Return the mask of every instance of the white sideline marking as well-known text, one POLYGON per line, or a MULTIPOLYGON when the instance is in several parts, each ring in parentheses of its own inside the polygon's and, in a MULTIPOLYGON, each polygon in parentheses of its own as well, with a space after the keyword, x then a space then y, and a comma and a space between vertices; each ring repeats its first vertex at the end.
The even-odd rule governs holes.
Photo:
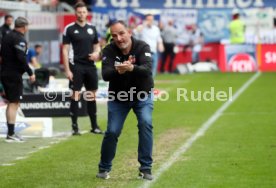
POLYGON ((272 115, 276 114, 276 111, 270 111, 268 112, 233 112, 223 113, 223 115, 228 116, 243 115, 272 115))
POLYGON ((202 124, 202 125, 192 137, 191 137, 181 146, 176 150, 166 163, 163 164, 158 170, 155 174, 154 179, 151 181, 146 181, 139 187, 142 188, 147 188, 158 180, 160 176, 174 164, 182 154, 184 154, 201 135, 202 137, 205 133, 212 125, 221 115, 225 109, 226 109, 244 92, 250 85, 252 83, 259 77, 261 73, 259 72, 258 72, 252 76, 247 82, 243 84, 241 88, 235 93, 232 99, 233 100, 229 100, 222 105, 207 121, 202 124))
MULTIPOLYGON (((60 143, 62 141, 66 140, 70 137, 72 133, 70 132, 62 132, 57 134, 52 138, 57 137, 58 137, 56 141, 53 141, 48 144, 50 145, 41 146, 34 150, 26 153, 26 155, 21 157, 16 157, 15 160, 23 160, 28 158, 29 156, 30 158, 30 154, 32 154, 44 149, 52 147, 51 146, 51 145, 60 143), (58 136, 64 136, 62 137, 58 138, 60 137, 58 136)), ((0 166, 12 166, 16 164, 17 163, 2 163, 4 164, 0 164, 0 166)), ((85 130, 86 131, 81 131, 81 134, 84 134, 90 132, 85 130)))
POLYGON ((1 166, 12 166, 16 164, 14 163, 3 163, 5 164, 1 164, 1 166))
POLYGON ((24 157, 16 157, 15 161, 16 160, 22 160, 28 158, 27 156, 22 156, 24 157))
MULTIPOLYGON (((66 135, 62 135, 65 137, 57 138, 57 141, 53 141, 49 143, 49 145, 43 146, 41 146, 36 149, 26 153, 26 155, 21 157, 16 157, 15 160, 23 160, 28 158, 29 156, 30 158, 30 154, 32 154, 44 149, 52 147, 51 146, 51 145, 56 144, 57 144, 62 141, 65 140, 66 140, 70 137, 71 133, 68 132, 66 135)), ((12 166, 16 164, 17 163, 2 163, 4 164, 0 164, 0 166, 12 166)), ((82 131, 81 133, 83 134, 89 132, 87 131, 82 131)))
POLYGON ((48 145, 44 146, 38 147, 38 150, 42 150, 50 147, 51 146, 48 145))

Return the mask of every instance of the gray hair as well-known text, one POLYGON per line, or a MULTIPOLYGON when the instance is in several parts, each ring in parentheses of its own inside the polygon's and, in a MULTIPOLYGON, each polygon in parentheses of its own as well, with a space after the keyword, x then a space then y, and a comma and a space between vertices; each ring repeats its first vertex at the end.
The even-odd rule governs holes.
POLYGON ((18 28, 23 27, 29 25, 29 23, 27 19, 23 17, 18 17, 15 21, 15 27, 18 28))

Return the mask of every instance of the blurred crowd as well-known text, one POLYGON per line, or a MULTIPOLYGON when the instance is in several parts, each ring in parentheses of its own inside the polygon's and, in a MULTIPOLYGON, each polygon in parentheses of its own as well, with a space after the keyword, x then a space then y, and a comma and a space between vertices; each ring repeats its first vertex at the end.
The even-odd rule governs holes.
MULTIPOLYGON (((183 51, 191 51, 191 63, 194 64, 200 62, 199 54, 204 44, 204 38, 203 34, 197 26, 196 24, 189 25, 185 30, 188 39, 186 43, 181 47, 177 41, 178 37, 182 34, 176 29, 176 26, 173 20, 162 21, 158 21, 154 19, 154 15, 148 14, 144 16, 143 23, 129 24, 129 28, 133 36, 138 39, 142 40, 149 44, 151 50, 153 61, 152 72, 154 77, 158 73, 175 73, 174 60, 177 53, 183 51)), ((114 21, 116 20, 110 20, 106 27, 106 36, 101 37, 101 44, 102 48, 108 43, 112 40, 109 29, 110 22, 114 21)))

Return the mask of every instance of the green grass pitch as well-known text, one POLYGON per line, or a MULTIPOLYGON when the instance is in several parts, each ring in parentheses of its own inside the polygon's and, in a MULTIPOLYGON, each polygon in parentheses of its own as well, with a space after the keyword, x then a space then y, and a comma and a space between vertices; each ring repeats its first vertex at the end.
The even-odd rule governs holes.
MULTIPOLYGON (((203 135, 196 140, 188 150, 175 160, 172 166, 162 173, 156 181, 152 183, 150 187, 163 188, 169 187, 176 188, 270 188, 276 187, 276 90, 275 83, 276 73, 262 73, 219 117, 203 135)), ((137 179, 138 171, 137 152, 138 134, 135 117, 132 112, 128 117, 121 135, 109 180, 100 180, 95 177, 100 156, 100 149, 102 136, 88 133, 78 137, 70 137, 52 145, 58 138, 38 139, 28 139, 26 143, 20 144, 6 144, 2 138, 0 142, 0 164, 14 164, 10 166, 0 166, 0 187, 7 188, 87 188, 119 188, 124 187, 128 188, 141 187, 145 181, 137 179), (37 150, 41 146, 51 146, 45 149, 37 150), (17 157, 27 157, 21 160, 16 160, 17 157)), ((165 101, 157 100, 154 105, 153 123, 154 129, 153 174, 159 171, 160 167, 168 161, 173 153, 181 146, 223 105, 224 101, 193 101, 177 100, 177 88, 185 88, 188 92, 187 98, 191 98, 191 91, 209 91, 212 86, 216 92, 221 91, 228 92, 230 87, 234 93, 256 73, 197 73, 186 75, 161 75, 156 77, 155 88, 169 92, 169 100, 165 101)), ((70 130, 70 118, 54 118, 54 130, 57 132, 70 130)), ((100 126, 105 129, 107 120, 106 105, 98 104, 100 126)), ((89 131, 89 118, 79 118, 80 129, 89 131)))

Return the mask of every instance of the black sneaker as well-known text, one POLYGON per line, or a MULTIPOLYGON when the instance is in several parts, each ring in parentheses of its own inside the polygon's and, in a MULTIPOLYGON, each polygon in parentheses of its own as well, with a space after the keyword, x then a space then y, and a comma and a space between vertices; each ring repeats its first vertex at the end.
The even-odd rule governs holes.
POLYGON ((150 170, 143 170, 145 171, 140 171, 138 177, 139 179, 152 180, 154 179, 153 175, 152 175, 150 170))
POLYGON ((80 136, 81 134, 79 132, 78 125, 77 124, 73 124, 72 127, 72 135, 75 136, 80 136))
POLYGON ((4 140, 9 143, 15 142, 19 143, 26 142, 18 135, 15 134, 11 135, 7 135, 6 139, 4 140))
POLYGON ((76 130, 74 130, 73 129, 72 136, 81 136, 81 132, 80 134, 78 130, 74 131, 76 130))
POLYGON ((96 134, 104 134, 104 133, 99 127, 95 127, 97 128, 91 130, 90 132, 96 134))
POLYGON ((109 179, 110 178, 109 173, 108 171, 104 171, 100 170, 97 174, 96 177, 98 178, 105 179, 109 179))

